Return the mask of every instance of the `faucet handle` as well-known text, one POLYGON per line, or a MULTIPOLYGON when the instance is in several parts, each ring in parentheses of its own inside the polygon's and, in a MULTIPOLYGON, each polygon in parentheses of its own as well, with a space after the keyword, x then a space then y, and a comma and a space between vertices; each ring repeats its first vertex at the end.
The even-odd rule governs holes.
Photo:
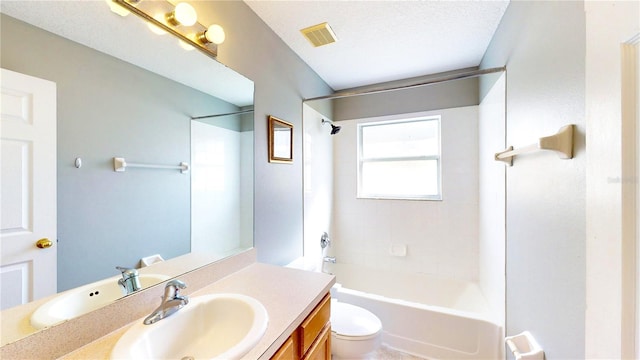
POLYGON ((120 266, 116 266, 116 269, 120 271, 121 271, 122 274, 124 278, 129 278, 127 277, 138 275, 138 273, 137 269, 133 268, 122 267, 120 266))
POLYGON ((328 246, 331 247, 331 240, 327 232, 324 232, 321 237, 321 248, 324 249, 328 246))
POLYGON ((165 288, 164 297, 165 301, 169 299, 174 299, 180 296, 179 291, 180 289, 184 289, 188 286, 182 281, 177 279, 172 279, 174 280, 171 280, 166 283, 165 288))
POLYGON ((117 281, 122 290, 124 295, 134 292, 142 288, 138 275, 139 275, 137 270, 133 268, 129 268, 117 266, 116 267, 117 270, 121 271, 123 277, 117 281))
POLYGON ((173 287, 177 289, 184 289, 188 286, 182 281, 177 279, 173 279, 173 280, 168 281, 165 286, 165 288, 169 287, 173 287))

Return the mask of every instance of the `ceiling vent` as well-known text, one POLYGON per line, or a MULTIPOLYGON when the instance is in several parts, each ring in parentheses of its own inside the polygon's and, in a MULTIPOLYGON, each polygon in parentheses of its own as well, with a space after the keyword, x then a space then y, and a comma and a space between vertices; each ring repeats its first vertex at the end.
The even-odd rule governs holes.
POLYGON ((307 38, 314 47, 317 47, 325 45, 336 42, 337 39, 335 34, 327 22, 312 26, 311 26, 301 30, 302 34, 307 38))

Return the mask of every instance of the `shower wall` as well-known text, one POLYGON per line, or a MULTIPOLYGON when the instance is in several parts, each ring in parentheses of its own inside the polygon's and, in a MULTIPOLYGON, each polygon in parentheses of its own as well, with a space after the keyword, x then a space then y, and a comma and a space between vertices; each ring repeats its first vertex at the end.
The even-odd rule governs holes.
POLYGON ((304 219, 304 246, 303 250, 305 258, 312 259, 317 262, 316 266, 320 266, 322 254, 320 244, 320 239, 323 232, 329 232, 331 225, 331 215, 333 203, 333 139, 343 134, 330 135, 330 124, 322 124, 321 119, 331 120, 331 118, 322 114, 310 106, 306 104, 303 107, 303 139, 304 219))
POLYGON ((478 279, 478 106, 467 106, 418 113, 422 115, 441 115, 442 141, 442 201, 379 200, 356 198, 357 174, 357 142, 356 133, 357 123, 378 120, 390 120, 388 116, 368 119, 339 121, 342 131, 333 137, 334 192, 331 230, 333 245, 332 251, 340 262, 394 270, 424 273, 473 281, 478 279), (390 255, 391 244, 408 246, 406 256, 399 257, 390 255))
POLYGON ((494 154, 505 148, 505 90, 506 75, 502 73, 497 75, 487 76, 480 79, 481 86, 486 84, 487 93, 480 103, 479 108, 479 286, 487 299, 492 315, 492 319, 504 327, 505 323, 505 246, 506 242, 505 225, 506 221, 505 210, 506 206, 505 183, 506 166, 501 162, 494 161, 494 154))

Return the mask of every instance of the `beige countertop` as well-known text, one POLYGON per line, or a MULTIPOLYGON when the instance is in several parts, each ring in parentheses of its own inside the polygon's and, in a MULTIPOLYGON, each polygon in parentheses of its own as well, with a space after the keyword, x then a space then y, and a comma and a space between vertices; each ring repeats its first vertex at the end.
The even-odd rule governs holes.
MULTIPOLYGON (((182 293, 192 297, 208 294, 221 293, 235 293, 250 296, 261 302, 267 310, 269 317, 269 322, 266 332, 260 341, 249 353, 245 355, 243 359, 268 359, 273 355, 289 336, 303 321, 329 290, 335 281, 334 276, 321 273, 317 273, 258 263, 253 263, 219 280, 192 293, 186 289, 182 293)), ((122 335, 133 323, 119 329, 60 358, 66 360, 108 359, 112 348, 122 335)))
MULTIPOLYGON (((58 294, 54 294, 38 300, 33 301, 23 305, 3 310, 1 313, 0 330, 0 345, 5 345, 30 335, 39 331, 30 324, 30 317, 39 306, 56 297, 64 294, 64 292, 58 294)), ((189 253, 175 258, 168 261, 164 261, 138 270, 141 275, 148 274, 161 274, 172 278, 177 275, 186 273, 195 268, 199 268, 208 264, 232 255, 228 253, 212 254, 189 253)), ((121 277, 117 274, 110 278, 115 285, 121 277)), ((114 275, 118 272, 114 266, 114 275)))

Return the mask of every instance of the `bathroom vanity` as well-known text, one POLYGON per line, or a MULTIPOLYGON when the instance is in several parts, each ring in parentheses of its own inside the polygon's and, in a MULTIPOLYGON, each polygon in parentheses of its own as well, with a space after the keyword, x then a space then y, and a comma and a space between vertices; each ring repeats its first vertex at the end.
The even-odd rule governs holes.
POLYGON ((320 303, 298 328, 294 331, 271 359, 276 360, 307 359, 319 360, 323 359, 327 360, 331 360, 331 350, 330 307, 331 303, 329 294, 327 294, 320 303))
MULTIPOLYGON (((183 293, 192 298, 210 294, 240 294, 252 297, 263 304, 268 314, 268 325, 265 333, 255 347, 241 358, 248 359, 330 359, 330 331, 329 316, 330 308, 329 291, 335 280, 335 276, 264 264, 256 262, 255 249, 187 273, 178 278, 188 284, 183 293)), ((134 294, 103 308, 56 326, 43 330, 23 339, 0 348, 0 358, 57 358, 66 360, 75 359, 109 359, 113 348, 123 334, 136 323, 141 321, 159 305, 164 283, 139 294, 134 294), (76 335, 83 338, 74 346, 76 335), (129 319, 123 324, 118 324, 119 319, 129 319)), ((181 316, 179 311, 171 316, 181 316)))

